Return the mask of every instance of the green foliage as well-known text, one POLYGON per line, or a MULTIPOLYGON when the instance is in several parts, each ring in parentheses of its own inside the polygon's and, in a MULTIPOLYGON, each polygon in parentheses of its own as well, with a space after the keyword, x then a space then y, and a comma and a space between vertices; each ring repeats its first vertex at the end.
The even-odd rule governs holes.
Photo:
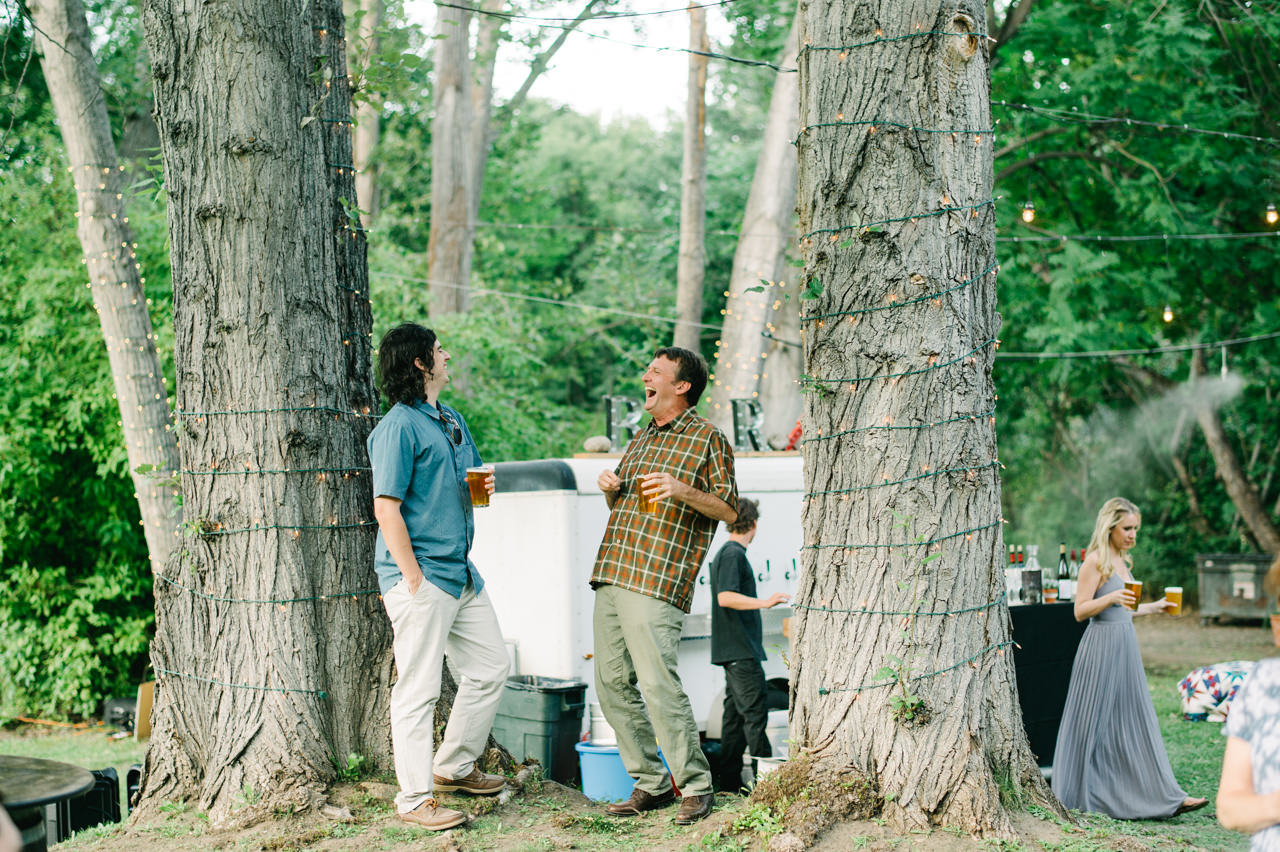
MULTIPOLYGON (((1214 381, 1194 392, 1183 389, 1191 362, 1189 353, 1084 361, 1014 361, 997 358, 994 377, 1001 401, 998 422, 1007 540, 1084 546, 1099 505, 1118 493, 1133 499, 1145 512, 1134 568, 1148 583, 1194 585, 1194 552, 1255 550, 1224 490, 1187 403, 1198 395, 1214 397, 1237 454, 1270 508, 1275 502, 1280 483, 1274 475, 1280 425, 1270 413, 1279 387, 1276 366, 1280 345, 1271 341, 1229 349, 1226 360, 1236 383, 1214 381)), ((1072 112, 1093 113, 1272 137, 1280 136, 1277 70, 1258 46, 1280 39, 1280 18, 1225 4, 1175 0, 1156 9, 1087 0, 1051 0, 1036 6, 1013 40, 1001 45, 992 77, 992 98, 1072 112)), ((996 194, 1019 203, 1001 205, 1000 235, 1245 233, 1265 230, 1261 211, 1273 199, 1280 156, 1278 146, 1206 134, 1171 132, 1122 122, 1053 121, 1041 115, 994 106, 999 129, 996 194), (1017 219, 1022 199, 1034 200, 1038 217, 1030 230, 1017 219)), ((1231 339, 1280 330, 1280 277, 1271 240, 1156 241, 1001 243, 999 288, 1002 352, 1108 350, 1231 339), (1165 303, 1175 312, 1172 324, 1160 318, 1165 303)), ((1213 351, 1208 370, 1215 380, 1222 353, 1213 351)))
POLYGON ((777 811, 768 805, 760 802, 754 802, 745 812, 734 820, 732 826, 735 831, 748 831, 755 834, 765 841, 782 831, 783 825, 781 813, 785 811, 785 803, 781 803, 777 811))

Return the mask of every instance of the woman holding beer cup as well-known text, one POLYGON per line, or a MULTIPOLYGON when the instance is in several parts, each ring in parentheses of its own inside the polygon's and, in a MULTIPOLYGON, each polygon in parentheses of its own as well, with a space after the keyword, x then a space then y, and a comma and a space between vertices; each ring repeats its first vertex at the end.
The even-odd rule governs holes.
POLYGON ((1133 616, 1162 612, 1173 605, 1165 599, 1139 604, 1140 585, 1133 580, 1130 550, 1135 546, 1141 519, 1137 506, 1118 496, 1106 502, 1099 512, 1080 572, 1074 611, 1077 621, 1090 621, 1076 653, 1055 751, 1051 788, 1065 806, 1124 819, 1145 819, 1170 817, 1206 806, 1208 799, 1189 797, 1174 778, 1160 735, 1132 622, 1133 616))

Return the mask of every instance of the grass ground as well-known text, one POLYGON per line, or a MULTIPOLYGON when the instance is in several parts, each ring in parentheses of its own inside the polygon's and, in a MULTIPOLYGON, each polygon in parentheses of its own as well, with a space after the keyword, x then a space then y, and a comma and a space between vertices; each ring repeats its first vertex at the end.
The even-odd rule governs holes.
MULTIPOLYGON (((329 819, 313 813, 279 817, 238 831, 213 832, 204 816, 188 803, 168 803, 161 818, 149 823, 106 826, 84 832, 56 848, 70 852, 150 852, 157 847, 176 852, 324 852, 328 850, 433 850, 437 852, 539 852, 566 849, 605 852, 743 852, 763 849, 773 823, 769 814, 739 797, 721 796, 711 817, 693 827, 674 826, 670 809, 632 820, 614 820, 576 791, 553 784, 535 785, 501 803, 446 796, 444 804, 474 813, 469 828, 438 835, 404 825, 395 819, 388 777, 335 786, 330 801, 349 810, 352 819, 329 819)), ((1093 852, 1188 849, 1246 852, 1249 839, 1219 827, 1211 807, 1166 821, 1119 821, 1092 814, 1077 814, 1074 826, 1032 805, 1015 813, 1018 841, 977 841, 940 829, 924 835, 896 836, 877 820, 840 824, 818 839, 815 852, 854 850, 929 850, 964 852, 971 850, 1093 852)), ((1171 762, 1180 784, 1193 795, 1215 797, 1224 742, 1219 724, 1185 722, 1180 719, 1176 683, 1191 666, 1233 659, 1256 659, 1276 652, 1266 631, 1251 626, 1203 627, 1194 619, 1152 619, 1138 621, 1151 692, 1171 762)), ((75 730, 24 726, 0 731, 0 752, 51 758, 94 768, 115 765, 123 783, 128 766, 142 759, 142 746, 129 739, 110 739, 103 727, 75 730)))

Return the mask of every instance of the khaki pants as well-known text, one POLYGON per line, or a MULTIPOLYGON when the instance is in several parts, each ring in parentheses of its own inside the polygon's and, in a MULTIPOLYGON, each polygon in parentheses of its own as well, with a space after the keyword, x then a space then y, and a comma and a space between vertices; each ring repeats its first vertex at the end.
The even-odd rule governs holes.
POLYGON ((677 607, 655 598, 606 584, 596 589, 593 623, 596 691, 605 717, 614 730, 623 763, 639 789, 656 796, 670 789, 668 774, 657 751, 660 743, 675 783, 683 795, 705 795, 713 793, 710 767, 701 749, 696 723, 677 671, 678 648, 684 615, 677 607))
POLYGON ((470 773, 485 747, 510 666, 499 626, 487 592, 477 593, 469 582, 458 600, 424 578, 416 594, 411 596, 403 578, 382 597, 395 634, 393 644, 398 678, 391 695, 390 714, 395 771, 401 789, 395 798, 399 813, 410 812, 433 793, 433 773, 446 778, 458 778, 470 773), (440 693, 443 661, 446 652, 459 687, 438 755, 433 755, 434 709, 440 693))

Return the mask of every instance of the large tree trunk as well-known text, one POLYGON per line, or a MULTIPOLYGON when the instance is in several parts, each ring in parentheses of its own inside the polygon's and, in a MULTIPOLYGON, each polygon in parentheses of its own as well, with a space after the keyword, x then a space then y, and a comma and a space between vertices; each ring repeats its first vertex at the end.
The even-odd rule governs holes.
POLYGON ((140 819, 169 799, 195 799, 216 826, 247 822, 276 809, 312 805, 350 752, 362 754, 375 766, 388 764, 389 626, 376 593, 371 557, 374 529, 365 441, 377 411, 371 376, 370 313, 364 236, 342 204, 354 195, 341 0, 300 4, 283 0, 146 0, 142 17, 152 58, 169 209, 179 401, 185 431, 181 447, 184 506, 195 533, 156 586, 156 633, 151 656, 159 685, 140 819))
POLYGON ((799 210, 807 289, 820 295, 804 303, 806 410, 804 541, 794 638, 792 737, 818 766, 852 767, 883 799, 883 815, 900 832, 946 824, 977 835, 1011 837, 1012 824, 1000 801, 1002 780, 1047 804, 1054 801, 1029 751, 1020 717, 1001 567, 1000 483, 992 412, 995 399, 991 371, 999 322, 995 303, 992 141, 989 111, 989 57, 981 2, 801 2, 799 210))
MULTIPOLYGON (((775 286, 783 274, 786 249, 793 231, 797 170, 794 142, 798 127, 798 74, 778 73, 775 79, 761 147, 743 219, 741 233, 733 262, 726 313, 717 360, 708 416, 725 434, 733 434, 730 399, 753 397, 762 387, 763 360, 769 340, 763 335, 781 289, 775 286)), ((793 24, 779 65, 794 69, 798 50, 796 30, 793 24)), ((798 387, 791 384, 791 397, 799 403, 798 387)))
POLYGON ((431 215, 428 248, 428 272, 430 296, 430 315, 434 317, 465 311, 468 303, 474 224, 472 219, 473 129, 471 114, 470 12, 455 6, 437 6, 434 103, 435 114, 432 123, 431 215))
POLYGON ((706 145, 705 140, 706 112, 705 95, 707 75, 707 53, 709 46, 706 29, 706 7, 690 4, 690 48, 683 160, 681 217, 677 277, 677 320, 673 340, 674 344, 696 352, 700 351, 700 330, 705 272, 706 145))
MULTIPOLYGON (((501 34, 501 18, 493 14, 479 14, 474 65, 475 72, 471 87, 471 120, 472 176, 468 187, 469 197, 468 205, 470 222, 477 223, 488 156, 494 140, 491 125, 495 66, 501 34)), ((502 9, 503 0, 482 0, 481 9, 486 12, 496 12, 502 9)), ((474 257, 474 230, 465 250, 474 257)))
MULTIPOLYGON (((370 222, 378 211, 377 180, 377 168, 372 159, 380 138, 380 107, 367 95, 355 103, 354 112, 353 145, 353 163, 356 169, 355 183, 358 208, 367 213, 370 222)), ((359 5, 361 13, 357 35, 362 55, 368 60, 378 53, 378 30, 381 25, 383 12, 383 0, 360 0, 359 5)))
POLYGON ((83 6, 79 0, 31 0, 26 4, 34 24, 36 45, 65 146, 78 199, 78 233, 105 342, 118 402, 127 455, 153 569, 159 571, 179 545, 178 534, 182 515, 173 481, 180 464, 165 382, 156 349, 132 231, 125 214, 124 191, 128 183, 119 166, 83 6))
MULTIPOLYGON (((1280 530, 1268 513, 1261 496, 1245 470, 1227 435, 1215 404, 1205 393, 1192 393, 1194 412, 1225 488, 1239 515, 1262 550, 1280 556, 1280 530)), ((1192 357, 1191 378, 1193 382, 1203 379, 1205 370, 1203 350, 1195 350, 1192 357)))

